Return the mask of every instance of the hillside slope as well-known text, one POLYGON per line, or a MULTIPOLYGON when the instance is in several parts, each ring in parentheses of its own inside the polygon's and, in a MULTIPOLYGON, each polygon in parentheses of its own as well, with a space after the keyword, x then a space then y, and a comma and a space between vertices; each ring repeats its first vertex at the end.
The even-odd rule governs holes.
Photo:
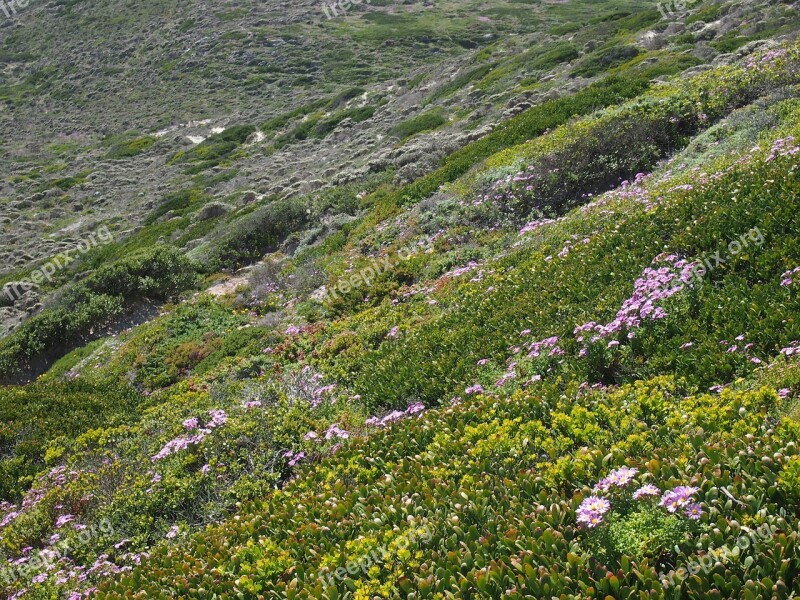
POLYGON ((328 20, 317 4, 208 6, 197 3, 138 3, 129 14, 114 0, 36 5, 3 28, 6 174, 2 193, 8 237, 4 337, 0 339, 0 598, 54 598, 790 598, 800 593, 800 433, 797 399, 800 388, 800 63, 796 3, 711 1, 660 7, 644 2, 373 2, 328 20), (91 247, 54 266, 53 256, 93 233, 91 247), (43 144, 50 113, 57 113, 60 140, 43 144), (26 290, 38 270, 51 274, 26 290))

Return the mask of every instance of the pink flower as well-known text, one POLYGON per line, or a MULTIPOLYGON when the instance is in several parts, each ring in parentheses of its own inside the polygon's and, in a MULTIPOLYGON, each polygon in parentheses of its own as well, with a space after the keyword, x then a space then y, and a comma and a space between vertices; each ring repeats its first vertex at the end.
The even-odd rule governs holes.
POLYGON ((336 424, 331 425, 325 435, 325 439, 328 440, 335 438, 348 439, 350 436, 349 432, 338 427, 339 426, 336 424))
POLYGON ((183 421, 183 427, 187 430, 192 430, 198 427, 199 422, 197 418, 196 417, 192 417, 183 421))
POLYGON ((595 492, 603 491, 607 491, 613 487, 625 487, 632 481, 634 476, 639 472, 637 468, 622 467, 608 474, 608 476, 598 482, 594 489, 595 492))
POLYGON ((633 493, 633 499, 636 500, 640 499, 644 497, 659 497, 661 494, 661 490, 655 486, 650 484, 648 484, 641 487, 633 493))
POLYGON ((295 465, 306 457, 306 453, 304 452, 299 452, 288 462, 288 466, 290 467, 294 467, 295 465))
POLYGON ((688 518, 694 520, 699 520, 704 513, 699 503, 693 503, 686 506, 685 513, 688 518))
POLYGON ((587 510, 603 514, 607 513, 611 507, 610 502, 606 499, 596 496, 592 496, 583 500, 578 510, 587 510))
POLYGON ((210 410, 209 413, 212 417, 211 421, 206 426, 211 429, 222 426, 228 421, 228 417, 225 411, 220 409, 216 409, 214 410, 210 410))
POLYGON ((577 522, 590 528, 594 528, 603 522, 603 515, 610 510, 611 506, 608 500, 596 496, 592 496, 583 500, 576 512, 577 518, 577 522))
POLYGON ((666 508, 671 513, 675 513, 679 508, 688 507, 690 503, 689 501, 699 489, 695 487, 683 486, 679 486, 665 493, 662 498, 660 505, 666 508))
POLYGON ((411 415, 418 414, 426 410, 425 405, 419 402, 411 404, 406 410, 406 415, 411 415))
POLYGON ((62 515, 57 518, 55 525, 56 528, 60 528, 72 521, 76 518, 72 515, 62 515))

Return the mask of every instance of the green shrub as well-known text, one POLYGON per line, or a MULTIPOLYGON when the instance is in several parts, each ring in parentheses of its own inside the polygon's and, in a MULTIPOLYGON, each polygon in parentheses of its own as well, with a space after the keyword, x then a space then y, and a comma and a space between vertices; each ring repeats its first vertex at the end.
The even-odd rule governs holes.
POLYGON ((150 149, 156 143, 156 138, 149 136, 145 136, 117 143, 112 146, 106 155, 106 159, 121 159, 133 157, 143 153, 150 149))
POLYGON ((597 50, 581 60, 572 72, 572 76, 592 77, 629 61, 639 55, 640 51, 636 46, 615 46, 610 47, 597 50))
POLYGON ((58 305, 27 320, 9 336, 0 341, 0 381, 16 381, 41 372, 49 363, 65 354, 80 344, 84 344, 100 335, 120 316, 141 300, 165 300, 194 284, 196 277, 195 267, 176 250, 170 247, 158 247, 103 267, 67 290, 60 299, 58 305))
POLYGON ((230 224, 226 224, 216 235, 212 233, 212 240, 203 264, 210 272, 225 268, 238 268, 259 259, 267 252, 275 249, 288 235, 301 229, 308 221, 308 213, 306 207, 297 199, 275 200, 230 224))
POLYGON ((540 135, 547 130, 561 125, 574 116, 589 113, 595 110, 637 95, 648 87, 648 82, 631 78, 610 77, 571 96, 550 101, 530 109, 498 125, 493 132, 448 156, 441 167, 432 173, 398 190, 381 201, 386 204, 405 204, 414 203, 430 195, 442 185, 455 180, 479 162, 500 151, 540 135))
POLYGON ((235 151, 239 148, 256 129, 254 125, 236 125, 228 128, 222 132, 211 136, 190 150, 176 153, 170 160, 170 164, 188 164, 187 173, 199 173, 205 170, 219 165, 224 161, 232 156, 235 151))
POLYGON ((397 138, 402 142, 418 133, 430 131, 437 129, 448 122, 447 118, 442 114, 441 110, 434 109, 397 124, 389 131, 389 135, 397 138))
POLYGON ((199 188, 191 188, 171 193, 165 197, 159 207, 149 214, 145 220, 145 225, 150 225, 154 223, 168 212, 172 212, 181 215, 185 214, 189 208, 203 204, 211 200, 211 197, 204 193, 199 188))

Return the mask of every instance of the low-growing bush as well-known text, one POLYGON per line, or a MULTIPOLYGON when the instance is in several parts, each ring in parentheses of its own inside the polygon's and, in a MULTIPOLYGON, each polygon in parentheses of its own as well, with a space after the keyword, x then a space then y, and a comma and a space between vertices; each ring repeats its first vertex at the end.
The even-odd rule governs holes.
POLYGON ((196 267, 175 249, 170 247, 158 247, 103 267, 69 288, 60 298, 57 305, 26 321, 9 336, 0 341, 0 381, 12 382, 27 378, 42 371, 52 360, 65 354, 77 345, 87 342, 102 334, 120 316, 139 302, 146 300, 163 301, 193 285, 196 279, 196 267))
POLYGON ((291 233, 299 231, 308 221, 308 209, 303 205, 302 200, 292 198, 283 200, 276 200, 220 228, 211 235, 211 241, 207 243, 206 255, 201 262, 210 272, 225 268, 236 269, 259 259, 267 252, 273 250, 291 233))
POLYGON ((449 122, 440 110, 431 110, 396 125, 389 131, 389 135, 398 138, 401 142, 419 133, 434 130, 449 122))

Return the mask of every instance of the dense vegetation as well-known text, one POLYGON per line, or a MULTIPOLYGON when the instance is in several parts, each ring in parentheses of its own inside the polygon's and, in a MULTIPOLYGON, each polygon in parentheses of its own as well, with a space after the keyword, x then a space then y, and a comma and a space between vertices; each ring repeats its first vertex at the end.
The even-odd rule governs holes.
MULTIPOLYGON (((248 156, 350 144, 384 116, 389 92, 351 80, 345 89, 244 122, 161 158, 181 176, 153 193, 140 226, 78 257, 36 290, 44 305, 0 341, 0 381, 0 425, 0 598, 275 598, 792 598, 800 592, 800 44, 775 41, 684 74, 703 60, 705 23, 740 13, 726 2, 699 3, 687 14, 680 44, 651 49, 640 41, 667 34, 659 12, 633 2, 588 18, 581 3, 557 5, 564 22, 546 24, 557 41, 513 53, 457 20, 378 10, 391 3, 373 2, 346 17, 352 40, 410 52, 445 30, 473 59, 444 80, 422 74, 405 83, 421 106, 384 129, 391 155, 464 126, 458 101, 508 81, 536 87, 557 71, 564 88, 516 105, 496 123, 434 153, 421 171, 377 161, 325 188, 306 181, 292 193, 266 194, 245 187, 248 156)), ((104 138, 101 160, 116 166, 157 159, 168 138, 126 132, 104 138)), ((532 26, 543 13, 524 2, 482 8, 482 25, 509 17, 532 26)), ((741 26, 714 38, 714 44, 741 48, 761 30, 741 26)), ((774 35, 791 27, 783 12, 762 29, 774 35)), ((32 174, 38 193, 57 203, 59 196, 32 174)), ((84 185, 59 176, 61 192, 84 185)), ((233 9, 216 17, 227 23, 239 17, 233 9)), ((285 34, 299 44, 298 27, 285 34)))

